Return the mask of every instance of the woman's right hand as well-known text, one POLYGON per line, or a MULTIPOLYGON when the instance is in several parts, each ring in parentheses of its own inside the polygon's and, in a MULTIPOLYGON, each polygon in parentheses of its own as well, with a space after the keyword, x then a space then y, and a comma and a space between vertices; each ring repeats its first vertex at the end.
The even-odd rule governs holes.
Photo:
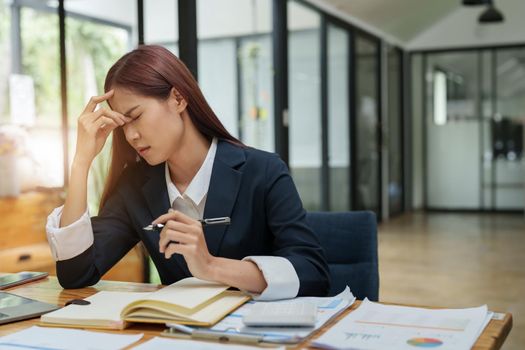
POLYGON ((77 136, 77 141, 75 157, 75 161, 81 162, 85 165, 90 166, 93 160, 101 151, 110 133, 116 128, 123 125, 132 119, 107 108, 102 108, 95 110, 98 104, 108 100, 113 94, 115 90, 111 90, 100 96, 93 96, 78 119, 77 136))

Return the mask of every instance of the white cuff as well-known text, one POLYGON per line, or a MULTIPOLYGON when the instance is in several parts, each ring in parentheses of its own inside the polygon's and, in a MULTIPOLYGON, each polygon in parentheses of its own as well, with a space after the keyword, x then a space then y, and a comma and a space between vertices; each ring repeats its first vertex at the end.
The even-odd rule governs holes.
POLYGON ((47 238, 55 261, 71 259, 72 258, 79 255, 89 248, 94 243, 94 237, 89 214, 87 210, 77 221, 65 227, 60 228, 60 219, 62 214, 63 206, 54 209, 48 217, 46 227, 47 238))
POLYGON ((295 298, 298 293, 300 284, 298 276, 293 266, 289 260, 283 257, 273 256, 248 256, 242 260, 254 262, 262 273, 267 284, 266 288, 260 295, 250 293, 254 300, 271 300, 295 298))

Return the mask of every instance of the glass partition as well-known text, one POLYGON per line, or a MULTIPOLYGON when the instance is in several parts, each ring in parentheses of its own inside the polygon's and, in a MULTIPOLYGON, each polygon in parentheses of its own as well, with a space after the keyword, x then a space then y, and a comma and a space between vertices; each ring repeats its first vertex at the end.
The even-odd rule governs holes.
POLYGON ((350 210, 350 137, 349 120, 350 116, 349 111, 349 68, 350 64, 349 43, 349 32, 334 25, 328 25, 328 32, 328 136, 329 142, 328 153, 328 157, 330 180, 330 205, 329 209, 333 211, 343 211, 350 210))
POLYGON ((478 99, 477 101, 479 78, 477 72, 478 55, 475 51, 466 53, 445 53, 428 56, 426 72, 428 78, 427 85, 429 96, 427 107, 427 191, 427 205, 431 208, 450 208, 461 209, 478 207, 480 200, 480 151, 479 147, 480 141, 478 99), (436 117, 435 112, 441 110, 434 105, 439 100, 434 97, 437 93, 443 96, 443 109, 446 113, 446 117, 436 117), (440 80, 444 80, 442 84, 435 83, 440 80))
MULTIPOLYGON (((131 5, 127 0, 113 1, 109 4, 103 5, 103 1, 81 0, 65 0, 66 18, 66 44, 68 91, 68 115, 69 159, 71 163, 75 151, 77 130, 77 120, 90 97, 103 94, 103 87, 106 73, 116 60, 133 48, 137 38, 136 25, 137 12, 134 1, 131 5), (97 7, 96 2, 101 2, 97 7)), ((88 201, 91 213, 95 215, 98 211, 98 206, 108 168, 111 140, 107 141, 103 150, 95 160, 90 171, 88 190, 88 201)))
POLYGON ((289 68, 288 76, 289 86, 289 161, 292 174, 305 208, 309 210, 321 210, 321 121, 320 100, 321 96, 320 85, 320 14, 296 2, 288 2, 288 24, 289 36, 288 40, 289 68))
POLYGON ((9 96, 8 91, 8 86, 9 76, 12 70, 9 57, 12 57, 12 46, 9 33, 10 33, 11 23, 10 9, 4 1, 0 5, 0 18, 3 18, 0 22, 0 125, 8 123, 10 119, 9 112, 10 107, 8 103, 9 96))
POLYGON ((236 48, 236 43, 234 39, 230 38, 221 39, 199 40, 198 55, 199 84, 208 102, 218 117, 230 133, 235 137, 239 137, 238 98, 238 91, 239 87, 236 80, 238 71, 236 48))
POLYGON ((58 16, 54 6, 40 6, 36 8, 15 3, 11 4, 2 1, 0 5, 0 87, 0 196, 17 196, 21 193, 43 187, 52 188, 61 188, 64 183, 63 158, 60 104, 60 79, 58 37, 58 16), (42 27, 47 29, 42 33, 42 27))
POLYGON ((401 79, 402 81, 402 55, 400 50, 393 47, 388 47, 387 52, 387 85, 388 127, 387 141, 388 151, 388 191, 389 217, 401 213, 403 209, 403 159, 402 134, 403 122, 401 106, 403 97, 401 79))
POLYGON ((271 30, 271 0, 238 1, 232 0, 201 0, 197 2, 198 30, 198 55, 199 83, 207 100, 229 132, 250 146, 269 151, 274 151, 273 84, 271 30))
POLYGON ((498 209, 523 209, 525 205, 525 158, 523 154, 523 145, 525 114, 525 49, 516 49, 497 50, 494 57, 495 83, 494 113, 491 122, 491 137, 488 144, 492 146, 491 181, 494 207, 498 209))
POLYGON ((241 126, 239 131, 241 134, 241 138, 246 144, 269 151, 274 151, 275 149, 273 106, 273 78, 272 43, 270 34, 266 34, 257 36, 240 38, 238 42, 238 48, 237 52, 240 72, 240 96, 242 103, 240 104, 241 112, 241 126))
POLYGON ((449 52, 428 54, 425 70, 427 78, 426 115, 427 179, 426 183, 427 207, 438 209, 522 210, 525 206, 525 162, 523 158, 523 111, 525 107, 525 69, 522 63, 525 59, 525 48, 449 52), (436 116, 437 112, 444 115, 436 116))
POLYGON ((356 126, 357 164, 355 164, 357 180, 356 197, 356 209, 363 210, 371 210, 378 214, 380 213, 380 170, 379 125, 380 121, 379 108, 379 48, 377 42, 358 34, 355 41, 356 79, 356 126))

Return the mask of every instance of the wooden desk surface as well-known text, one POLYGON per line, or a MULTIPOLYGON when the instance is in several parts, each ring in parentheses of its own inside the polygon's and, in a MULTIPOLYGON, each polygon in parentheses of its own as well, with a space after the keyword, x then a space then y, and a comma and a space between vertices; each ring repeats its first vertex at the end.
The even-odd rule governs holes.
MULTIPOLYGON (((84 298, 103 290, 109 291, 113 290, 124 291, 146 292, 158 290, 161 286, 149 284, 107 281, 102 281, 94 286, 80 289, 70 290, 64 290, 58 283, 56 277, 50 277, 43 280, 4 290, 11 293, 62 306, 69 300, 77 298, 84 298)), ((489 350, 500 349, 512 327, 512 314, 506 313, 503 320, 491 320, 475 344, 472 350, 489 350)), ((139 324, 133 324, 124 331, 106 331, 112 332, 132 334, 137 333, 144 333, 141 343, 159 335, 165 327, 161 325, 139 324)), ((34 319, 17 322, 0 326, 0 336, 6 335, 29 327, 37 324, 39 319, 34 319)), ((360 303, 358 300, 354 305, 340 315, 318 331, 313 337, 314 338, 326 331, 329 327, 350 312, 358 307, 360 303)), ((307 347, 309 342, 306 341, 293 347, 299 349, 307 347)))

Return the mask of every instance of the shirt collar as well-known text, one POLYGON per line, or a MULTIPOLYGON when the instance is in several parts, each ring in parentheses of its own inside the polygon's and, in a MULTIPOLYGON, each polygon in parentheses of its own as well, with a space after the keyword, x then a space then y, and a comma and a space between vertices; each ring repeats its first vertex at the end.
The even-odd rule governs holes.
POLYGON ((202 201, 208 192, 217 146, 217 138, 213 138, 212 142, 205 159, 199 170, 191 181, 183 195, 179 191, 171 180, 168 163, 165 163, 165 176, 168 192, 170 203, 171 206, 178 196, 179 197, 188 197, 197 205, 202 201))

